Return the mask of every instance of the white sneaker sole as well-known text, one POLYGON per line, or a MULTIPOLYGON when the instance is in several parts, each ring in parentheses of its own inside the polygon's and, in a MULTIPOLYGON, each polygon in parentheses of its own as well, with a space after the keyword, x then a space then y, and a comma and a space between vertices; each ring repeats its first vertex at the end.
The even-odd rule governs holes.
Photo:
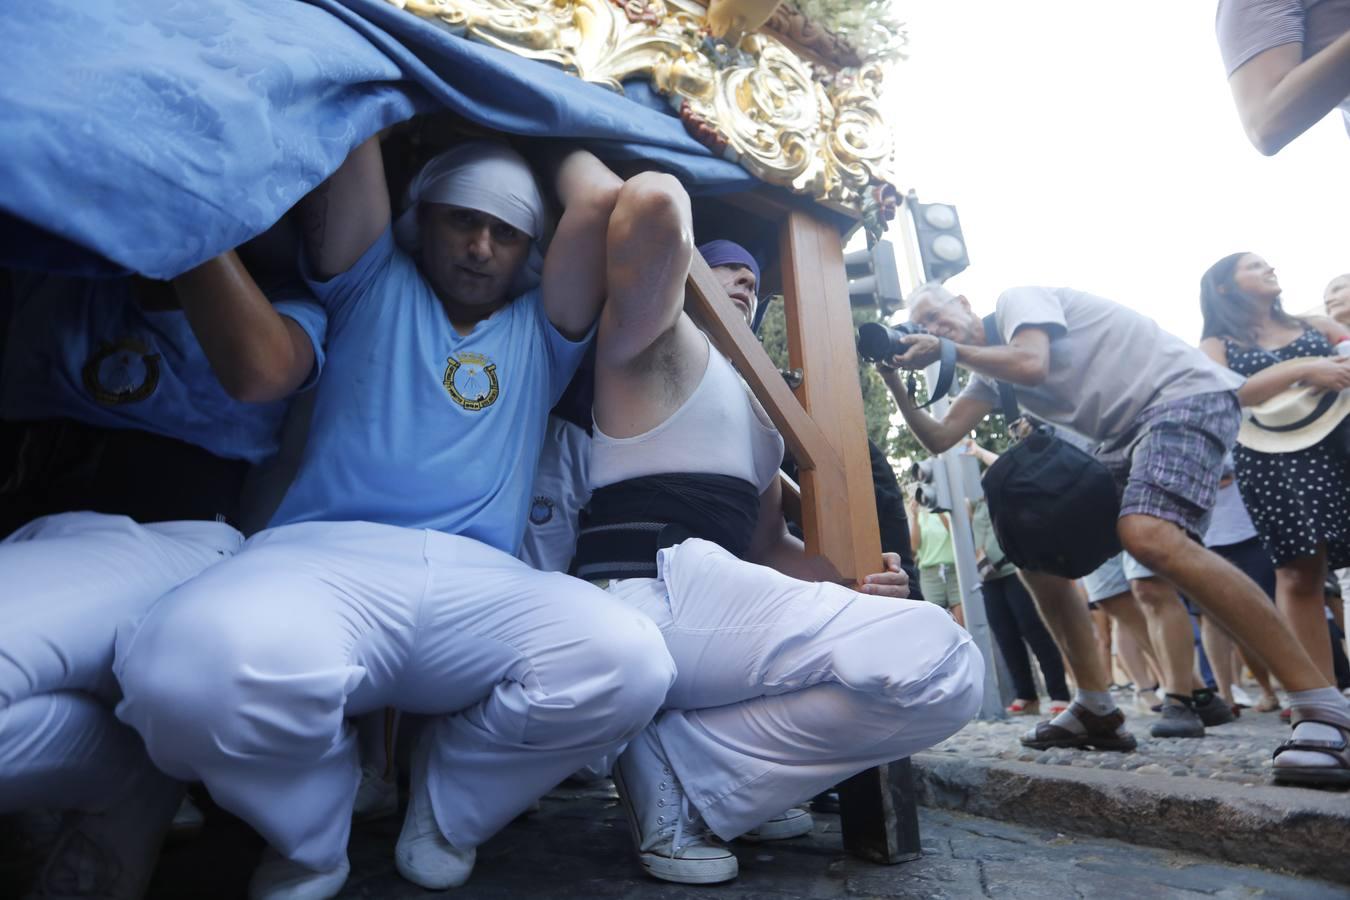
POLYGON ((791 819, 767 822, 740 836, 738 840, 753 843, 791 839, 809 834, 813 831, 814 823, 812 818, 808 813, 791 819))
POLYGON ((643 852, 639 856, 645 871, 653 877, 668 882, 688 884, 706 884, 719 883, 735 879, 738 875, 738 862, 734 856, 724 859, 704 860, 674 859, 657 854, 643 852))
MULTIPOLYGON (((708 884, 719 883, 735 879, 738 875, 738 861, 733 853, 724 859, 702 860, 674 859, 658 854, 642 851, 638 851, 639 860, 645 872, 655 878, 668 882, 688 884, 708 884)), ((619 804, 624 813, 629 825, 634 847, 640 847, 642 843, 641 833, 635 813, 626 798, 627 792, 617 761, 611 775, 618 793, 619 804)))

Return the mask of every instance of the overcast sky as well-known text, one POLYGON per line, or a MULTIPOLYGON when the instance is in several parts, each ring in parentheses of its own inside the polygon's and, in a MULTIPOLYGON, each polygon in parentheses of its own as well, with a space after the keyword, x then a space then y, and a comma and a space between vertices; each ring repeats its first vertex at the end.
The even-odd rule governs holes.
POLYGON ((986 313, 1001 289, 1021 284, 1066 285, 1101 294, 1144 312, 1192 343, 1199 337, 1198 281, 1204 269, 1225 254, 1245 249, 1265 255, 1280 275, 1286 307, 1299 312, 1319 303, 1325 282, 1350 268, 1350 250, 1345 223, 1350 206, 1350 140, 1337 113, 1271 159, 1254 151, 1240 128, 1217 51, 1212 0, 899 0, 910 24, 910 58, 895 71, 888 104, 898 134, 897 173, 902 190, 914 187, 922 201, 947 201, 958 206, 973 265, 948 283, 986 313))

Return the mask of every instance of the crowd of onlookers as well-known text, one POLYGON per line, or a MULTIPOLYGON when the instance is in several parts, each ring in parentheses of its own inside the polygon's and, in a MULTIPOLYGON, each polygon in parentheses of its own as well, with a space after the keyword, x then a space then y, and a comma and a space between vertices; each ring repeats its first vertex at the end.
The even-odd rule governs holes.
MULTIPOLYGON (((1343 589, 1350 585, 1350 459, 1343 420, 1322 419, 1314 434, 1259 449, 1238 442, 1226 460, 1203 542, 1258 583, 1336 688, 1350 692, 1350 666, 1347 662, 1343 589)), ((1132 689, 1134 702, 1141 711, 1163 712, 1168 678, 1220 698, 1206 715, 1166 717, 1152 726, 1156 737, 1199 737, 1207 725, 1223 724, 1247 709, 1289 717, 1268 669, 1198 605, 1125 552, 1077 582, 1082 601, 1091 611, 1096 645, 1114 686, 1132 689)), ((984 496, 974 497, 956 509, 934 510, 920 504, 911 484, 907 511, 923 596, 964 624, 950 516, 970 516, 986 617, 1011 684, 1004 687, 1009 715, 1038 715, 1046 698, 1052 714, 1064 711, 1070 698, 1063 657, 993 532, 984 496)), ((1296 316, 1285 313, 1275 271, 1256 254, 1234 254, 1204 273, 1201 296, 1207 353, 1247 377, 1294 358, 1314 367, 1279 387, 1308 384, 1334 395, 1345 378, 1340 358, 1350 352, 1350 275, 1339 275, 1326 285, 1322 308, 1296 316)), ((988 467, 999 455, 967 438, 962 451, 988 467)))

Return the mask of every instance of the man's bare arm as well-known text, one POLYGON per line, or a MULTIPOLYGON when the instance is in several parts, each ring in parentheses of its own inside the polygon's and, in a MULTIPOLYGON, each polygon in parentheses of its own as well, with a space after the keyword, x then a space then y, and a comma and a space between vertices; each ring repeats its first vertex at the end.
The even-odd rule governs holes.
MULTIPOLYGON (((608 294, 601 317, 597 359, 600 367, 623 369, 640 359, 656 342, 681 322, 689 266, 693 251, 692 216, 688 195, 673 176, 644 172, 623 183, 609 227, 606 252, 608 294)), ((681 346, 674 351, 683 354, 698 352, 700 339, 689 322, 681 346)))
MULTIPOLYGON (((1029 387, 1041 384, 1048 375, 1050 358, 1050 334, 1042 327, 1024 326, 1018 329, 1009 343, 991 346, 981 346, 970 344, 956 344, 957 363, 965 368, 998 380, 1029 387)), ((939 359, 939 339, 931 335, 908 335, 900 340, 909 348, 891 360, 891 366, 906 369, 924 368, 939 359)))
POLYGON ((989 402, 966 395, 957 396, 943 419, 939 420, 919 409, 907 391, 899 372, 882 369, 881 373, 884 381, 890 390, 907 425, 918 440, 930 453, 937 454, 953 446, 966 437, 979 421, 989 414, 993 407, 989 402))
POLYGON ((374 243, 389 224, 391 213, 379 142, 377 134, 353 149, 338 170, 301 200, 298 206, 300 224, 311 271, 318 280, 326 280, 348 270, 374 243))
MULTIPOLYGON (((782 510, 782 481, 776 477, 768 489, 761 495, 758 516, 748 553, 749 560, 774 569, 786 575, 808 581, 819 580, 819 570, 807 559, 804 544, 788 531, 782 510)), ((901 567, 900 557, 894 553, 883 553, 879 565, 880 571, 866 575, 858 586, 860 591, 871 595, 905 598, 909 595, 908 577, 901 567)))
POLYGON ((232 250, 173 279, 173 287, 185 314, 218 380, 230 395, 241 402, 268 402, 289 396, 307 379, 315 363, 314 349, 307 334, 293 319, 279 315, 232 250))
POLYGON ((1350 93, 1350 31, 1304 61, 1302 43, 1285 44, 1263 51, 1237 69, 1228 80, 1243 127, 1253 145, 1264 155, 1273 155, 1337 107, 1350 93))
POLYGON ((585 336, 599 313, 606 291, 606 245, 609 220, 614 211, 623 181, 588 151, 576 150, 564 157, 557 169, 556 190, 564 211, 545 258, 541 290, 544 309, 551 322, 564 335, 574 340, 585 336))

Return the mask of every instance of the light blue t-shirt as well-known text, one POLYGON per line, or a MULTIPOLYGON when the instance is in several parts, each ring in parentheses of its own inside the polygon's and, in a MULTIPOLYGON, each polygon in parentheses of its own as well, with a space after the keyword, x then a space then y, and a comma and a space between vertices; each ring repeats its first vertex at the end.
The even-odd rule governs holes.
MULTIPOLYGON (((216 377, 182 310, 145 311, 135 302, 132 279, 91 279, 13 272, 13 305, 4 354, 0 417, 20 421, 65 418, 100 427, 146 431, 197 445, 222 458, 259 462, 276 452, 286 402, 251 404, 232 399, 216 377)), ((315 347, 316 363, 311 381, 322 367, 326 318, 323 308, 300 286, 271 295, 277 311, 299 323, 315 347)))
POLYGON ((462 336, 453 328, 438 298, 410 256, 397 248, 388 229, 349 270, 325 282, 309 281, 329 314, 327 364, 318 385, 310 432, 298 475, 272 520, 271 526, 307 521, 368 521, 468 536, 512 554, 518 549, 529 507, 531 482, 541 448, 548 411, 557 402, 581 360, 588 341, 569 342, 547 319, 537 290, 522 295, 462 336))

